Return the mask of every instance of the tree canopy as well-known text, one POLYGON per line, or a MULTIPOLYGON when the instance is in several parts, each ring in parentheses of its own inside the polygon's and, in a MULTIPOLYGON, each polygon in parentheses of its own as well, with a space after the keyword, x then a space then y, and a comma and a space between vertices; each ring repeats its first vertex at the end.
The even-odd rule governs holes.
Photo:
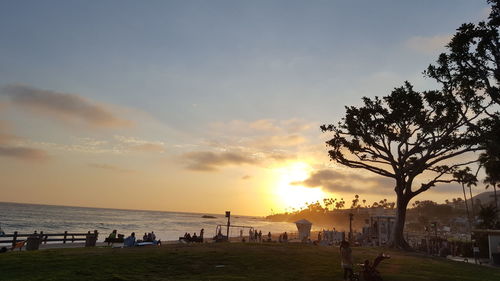
POLYGON ((326 143, 331 149, 329 153, 331 159, 343 165, 353 168, 361 168, 386 177, 394 178, 397 184, 395 191, 409 197, 413 197, 433 186, 437 183, 454 181, 453 175, 460 171, 467 165, 476 161, 475 159, 457 160, 457 156, 482 149, 479 142, 481 135, 478 129, 471 130, 470 127, 478 122, 482 111, 468 106, 470 104, 459 100, 451 93, 440 90, 420 92, 415 91, 410 83, 406 82, 402 87, 396 88, 388 97, 363 98, 364 105, 360 107, 346 107, 346 116, 336 125, 324 125, 320 128, 325 132, 333 132, 333 138, 326 143), (413 179, 425 172, 429 175, 418 187, 413 185, 413 179))
POLYGON ((481 162, 488 176, 486 182, 494 185, 500 183, 500 115, 498 111, 500 103, 500 90, 499 86, 500 76, 500 43, 499 39, 500 15, 500 0, 487 0, 491 5, 490 15, 486 21, 482 21, 476 24, 472 23, 467 23, 460 26, 448 46, 448 52, 440 55, 435 65, 430 65, 424 73, 442 84, 443 89, 467 100, 477 110, 483 109, 486 117, 480 125, 484 128, 482 142, 486 151, 481 155, 481 162))

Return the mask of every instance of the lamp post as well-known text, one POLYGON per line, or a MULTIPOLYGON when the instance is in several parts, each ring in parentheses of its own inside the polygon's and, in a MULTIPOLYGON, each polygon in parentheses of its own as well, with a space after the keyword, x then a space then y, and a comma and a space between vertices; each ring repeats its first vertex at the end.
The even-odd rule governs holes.
POLYGON ((229 235, 230 219, 230 211, 226 211, 225 213, 225 217, 229 218, 228 219, 227 224, 227 239, 229 242, 229 235))
POLYGON ((352 227, 353 215, 354 217, 353 213, 349 213, 349 242, 352 242, 353 236, 352 231, 352 227))

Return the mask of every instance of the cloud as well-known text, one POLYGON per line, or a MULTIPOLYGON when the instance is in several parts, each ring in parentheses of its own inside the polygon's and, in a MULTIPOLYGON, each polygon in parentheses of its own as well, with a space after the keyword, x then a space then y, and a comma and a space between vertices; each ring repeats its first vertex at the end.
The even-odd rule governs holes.
POLYGON ((191 152, 183 154, 182 157, 186 163, 186 168, 190 170, 199 171, 214 171, 218 170, 221 166, 237 165, 248 164, 257 164, 257 159, 250 157, 246 153, 228 152, 220 152, 200 151, 197 152, 191 152))
POLYGON ((146 144, 142 144, 130 146, 130 150, 134 151, 145 152, 157 152, 161 153, 165 151, 165 149, 163 145, 159 144, 149 143, 144 143, 146 144))
POLYGON ((154 152, 161 153, 165 152, 165 144, 160 141, 150 141, 136 138, 132 137, 118 136, 114 136, 114 139, 117 140, 122 149, 125 150, 140 152, 154 152))
POLYGON ((47 159, 48 157, 47 153, 43 150, 35 148, 27 147, 19 143, 22 139, 22 138, 12 134, 9 131, 9 126, 7 122, 0 120, 0 157, 7 157, 30 161, 31 160, 39 161, 47 159))
POLYGON ((106 170, 111 171, 125 173, 129 173, 134 172, 136 171, 128 169, 120 168, 120 167, 108 164, 90 163, 89 162, 88 166, 94 168, 106 170))
POLYGON ((101 154, 128 154, 136 152, 137 153, 164 153, 166 149, 164 143, 160 141, 153 141, 141 139, 133 137, 117 136, 115 135, 113 138, 104 140, 105 139, 98 139, 90 137, 73 137, 72 143, 66 144, 47 142, 30 142, 31 144, 48 149, 60 150, 70 152, 84 153, 101 154))
POLYGON ((302 181, 293 182, 290 184, 314 188, 319 187, 330 192, 342 192, 357 193, 361 194, 365 193, 374 194, 386 194, 391 193, 394 187, 394 180, 389 178, 370 176, 366 177, 351 173, 343 173, 330 169, 325 170, 321 170, 311 173, 308 178, 302 181))
POLYGON ((283 135, 269 136, 259 137, 249 141, 248 140, 248 144, 252 146, 264 148, 275 147, 286 147, 297 146, 306 142, 308 140, 302 136, 294 134, 295 135, 283 135))
POLYGON ((249 128, 261 131, 275 131, 280 129, 279 127, 274 124, 273 120, 267 119, 262 119, 247 124, 249 128))
POLYGON ((438 52, 444 51, 445 46, 451 41, 452 35, 438 35, 429 37, 419 36, 415 36, 410 38, 404 43, 406 47, 411 49, 420 53, 429 54, 434 54, 438 52))
POLYGON ((119 118, 112 113, 110 109, 103 105, 89 100, 76 94, 65 93, 39 89, 24 85, 10 85, 3 87, 1 93, 9 98, 12 104, 26 108, 40 114, 49 115, 60 120, 64 121, 69 119, 73 121, 77 120, 87 124, 93 127, 128 127, 132 125, 131 121, 119 118))
POLYGON ((210 124, 211 131, 221 131, 225 134, 250 135, 261 134, 272 134, 276 135, 291 134, 295 134, 309 130, 309 129, 318 127, 316 123, 308 122, 304 120, 295 118, 285 120, 265 119, 261 119, 252 121, 234 120, 227 122, 218 122, 210 124))
POLYGON ((277 162, 285 162, 290 160, 294 160, 297 158, 296 154, 290 153, 292 152, 282 151, 272 151, 268 152, 254 153, 262 159, 269 160, 277 162))
POLYGON ((42 150, 33 148, 23 147, 5 146, 1 145, 0 148, 0 156, 3 157, 8 157, 15 158, 23 160, 29 160, 27 161, 33 160, 38 161, 47 159, 48 157, 46 152, 42 150))
POLYGON ((296 118, 287 120, 261 119, 250 121, 234 120, 227 122, 214 123, 210 124, 210 132, 207 132, 206 138, 201 140, 199 144, 196 152, 189 152, 181 155, 188 169, 198 171, 216 171, 225 166, 229 166, 244 165, 248 164, 263 167, 268 167, 282 164, 298 157, 303 149, 310 141, 309 136, 311 132, 304 132, 314 127, 313 123, 296 118))
POLYGON ((4 133, 0 131, 0 145, 8 143, 18 139, 20 138, 16 136, 6 133, 4 133))

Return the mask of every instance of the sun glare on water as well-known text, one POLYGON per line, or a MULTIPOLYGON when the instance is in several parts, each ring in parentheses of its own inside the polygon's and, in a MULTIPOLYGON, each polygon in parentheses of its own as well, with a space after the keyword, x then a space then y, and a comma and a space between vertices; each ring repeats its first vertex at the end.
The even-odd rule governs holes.
POLYGON ((298 208, 304 207, 306 202, 311 202, 320 201, 328 196, 319 188, 315 188, 305 187, 296 183, 307 179, 307 178, 311 169, 308 164, 301 162, 296 162, 284 167, 276 168, 276 172, 278 175, 278 181, 276 187, 276 192, 277 200, 283 209, 298 208))

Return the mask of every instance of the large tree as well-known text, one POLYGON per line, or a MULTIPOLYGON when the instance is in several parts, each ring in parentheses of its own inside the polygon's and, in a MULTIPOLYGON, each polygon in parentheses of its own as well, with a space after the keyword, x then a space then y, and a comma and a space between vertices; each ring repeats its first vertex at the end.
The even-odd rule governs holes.
POLYGON ((392 246, 400 248, 408 247, 403 235, 407 206, 411 199, 439 183, 448 183, 460 180, 474 182, 474 176, 468 172, 468 165, 477 161, 476 158, 462 157, 468 153, 481 149, 478 140, 480 136, 477 128, 471 129, 481 116, 481 111, 470 107, 467 102, 458 98, 454 94, 438 90, 422 92, 415 91, 410 83, 406 82, 403 86, 393 90, 391 94, 382 98, 363 98, 364 105, 360 107, 346 107, 346 115, 337 125, 321 125, 322 132, 332 132, 334 137, 327 142, 331 159, 347 167, 364 169, 379 175, 394 179, 394 188, 397 198, 397 216, 391 242, 392 246))

